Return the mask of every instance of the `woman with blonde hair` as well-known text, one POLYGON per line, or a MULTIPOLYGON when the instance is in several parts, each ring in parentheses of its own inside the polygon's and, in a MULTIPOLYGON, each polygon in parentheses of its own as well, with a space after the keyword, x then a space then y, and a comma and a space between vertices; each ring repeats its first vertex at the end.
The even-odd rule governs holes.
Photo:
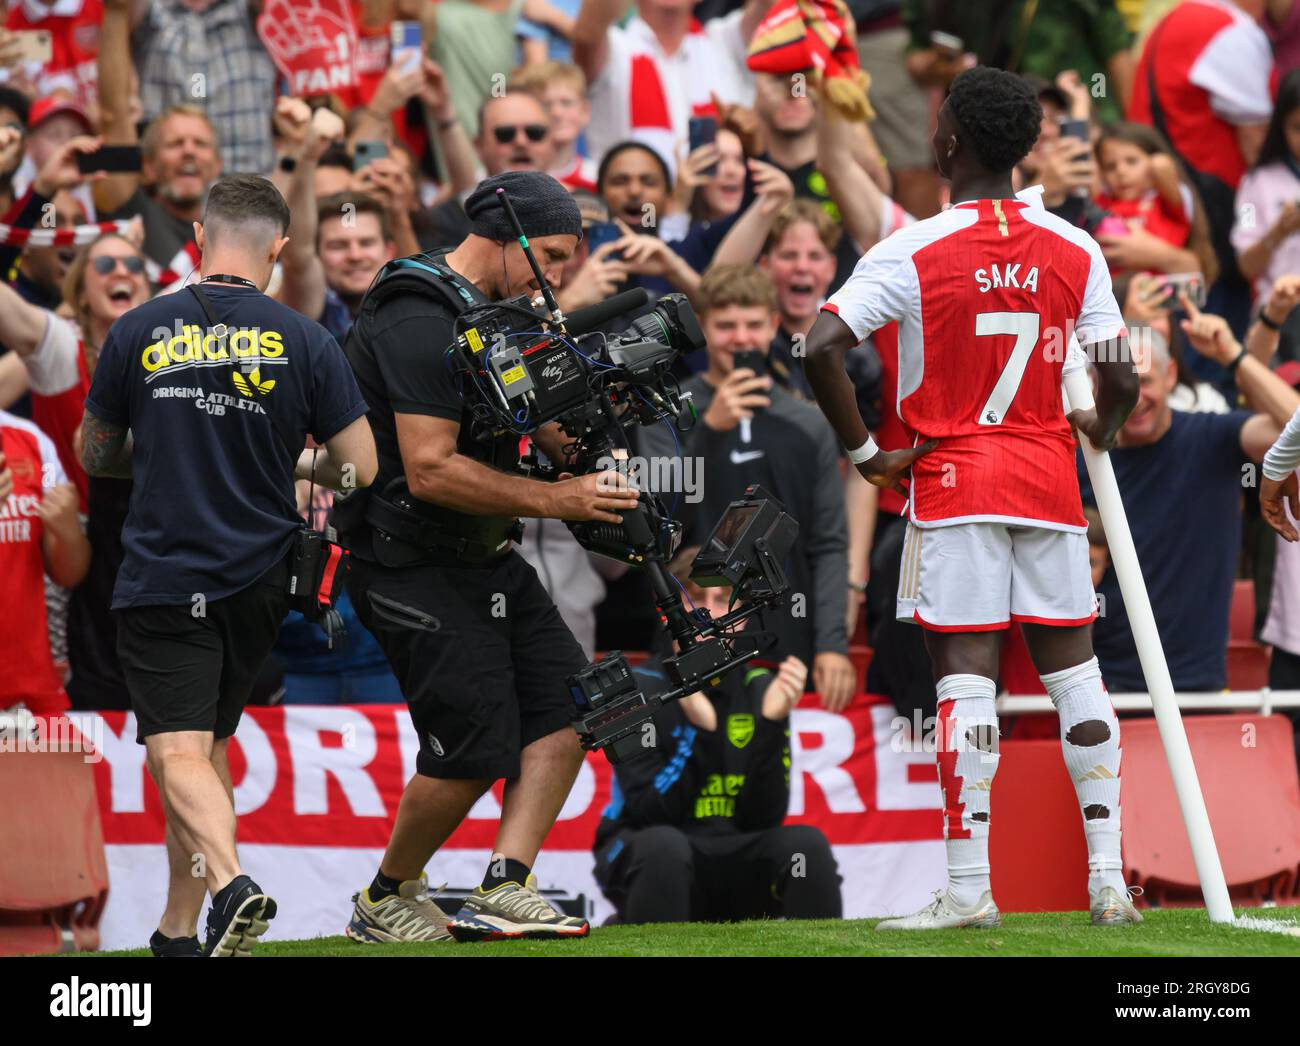
POLYGON ((79 438, 83 407, 101 347, 110 327, 121 315, 150 298, 143 253, 119 233, 104 233, 79 249, 65 277, 64 301, 72 319, 24 301, 8 284, 0 283, 0 342, 11 349, 25 369, 32 402, 32 421, 52 439, 68 479, 76 484, 92 550, 90 570, 81 584, 71 592, 67 615, 67 642, 71 676, 66 687, 73 708, 128 708, 129 702, 116 654, 116 629, 109 609, 111 592, 122 555, 120 535, 131 487, 130 481, 88 477, 80 463, 79 438))

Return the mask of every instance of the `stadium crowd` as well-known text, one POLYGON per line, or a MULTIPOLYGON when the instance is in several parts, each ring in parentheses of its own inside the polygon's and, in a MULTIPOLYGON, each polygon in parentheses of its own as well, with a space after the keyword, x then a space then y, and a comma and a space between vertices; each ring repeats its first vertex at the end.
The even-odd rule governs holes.
MULTIPOLYGON (((577 197, 586 234, 565 269, 558 301, 569 312, 631 287, 686 293, 701 318, 709 349, 680 364, 699 419, 689 434, 644 429, 637 450, 647 460, 683 459, 664 498, 678 503, 685 545, 699 545, 727 503, 754 482, 768 488, 802 524, 790 571, 798 609, 768 616, 786 699, 761 703, 761 715, 784 720, 803 684, 835 711, 865 691, 888 695, 903 714, 933 715, 936 695, 919 629, 894 620, 906 505, 898 493, 869 486, 849 464, 803 376, 803 344, 823 303, 875 242, 946 205, 930 144, 936 110, 954 76, 979 63, 1030 77, 1044 110, 1040 140, 1016 175, 1023 194, 1093 235, 1108 261, 1142 374, 1140 401, 1112 454, 1176 690, 1223 690, 1235 580, 1255 580, 1258 640, 1272 646, 1269 685, 1300 690, 1300 546, 1281 542, 1259 521, 1257 463, 1300 404, 1300 4, 1292 0, 862 0, 814 5, 829 35, 843 38, 814 75, 808 53, 779 45, 773 0, 350 0, 329 4, 237 0, 12 0, 0 36, 0 571, 0 708, 22 703, 37 711, 129 708, 109 610, 131 481, 85 475, 77 448, 85 394, 109 326, 132 307, 185 286, 198 262, 193 230, 209 188, 222 173, 264 174, 284 193, 292 221, 271 294, 344 341, 370 282, 389 259, 459 243, 470 227, 463 203, 483 178, 514 170, 549 172, 577 197), (350 19, 356 52, 335 57, 337 78, 299 76, 304 13, 329 8, 350 19), (96 166, 100 147, 139 145, 139 170, 96 166), (855 60, 869 76, 868 104, 842 103, 855 60), (849 654, 864 643, 875 653, 864 679, 849 654), (48 33, 48 53, 33 54, 32 32, 48 33)), ((614 648, 668 652, 644 577, 585 553, 557 520, 534 520, 520 545, 588 653, 614 648)), ((290 613, 253 703, 399 703, 401 692, 380 648, 344 600, 347 642, 331 646, 318 626, 290 613)), ((884 450, 912 444, 898 417, 897 333, 885 327, 852 351, 849 368, 862 414, 884 450)), ((1096 651, 1111 691, 1146 689, 1098 516, 1089 531, 1100 613, 1096 651)), ((1015 638, 1004 650, 1004 690, 1042 691, 1015 638)), ((327 527, 333 492, 300 482, 299 509, 319 530, 327 527)), ((709 712, 684 703, 676 728, 708 729, 709 712)))

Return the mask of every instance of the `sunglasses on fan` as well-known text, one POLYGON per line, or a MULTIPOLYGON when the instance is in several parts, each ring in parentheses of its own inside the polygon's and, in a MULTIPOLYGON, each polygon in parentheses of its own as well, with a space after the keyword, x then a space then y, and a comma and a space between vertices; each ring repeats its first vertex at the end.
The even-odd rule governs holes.
POLYGON ((498 143, 504 145, 513 142, 521 129, 530 141, 536 143, 542 141, 547 135, 550 129, 544 124, 528 124, 522 125, 507 124, 496 126, 492 131, 498 143))
POLYGON ((141 274, 144 270, 144 260, 139 256, 127 256, 121 257, 101 255, 92 259, 91 263, 96 273, 102 276, 107 276, 115 271, 119 262, 128 274, 133 276, 141 274))

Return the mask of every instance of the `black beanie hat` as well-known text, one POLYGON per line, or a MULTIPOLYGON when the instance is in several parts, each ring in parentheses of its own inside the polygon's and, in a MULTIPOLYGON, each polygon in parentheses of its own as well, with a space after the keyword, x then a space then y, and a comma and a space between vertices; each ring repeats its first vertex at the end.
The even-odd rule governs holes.
POLYGON ((532 238, 560 234, 571 234, 582 239, 582 220, 580 210, 568 191, 556 179, 545 173, 533 171, 508 171, 481 181, 465 202, 465 212, 470 220, 472 233, 496 241, 515 240, 516 235, 496 193, 497 188, 504 189, 526 236, 532 238))

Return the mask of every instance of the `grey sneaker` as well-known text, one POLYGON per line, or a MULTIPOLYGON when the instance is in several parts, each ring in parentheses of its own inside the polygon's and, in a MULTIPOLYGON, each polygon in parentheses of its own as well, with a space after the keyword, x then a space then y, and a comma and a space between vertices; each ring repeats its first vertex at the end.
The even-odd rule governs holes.
POLYGON ((541 896, 537 889, 536 877, 530 874, 525 886, 510 881, 485 893, 480 887, 467 897, 461 909, 450 921, 447 928, 457 941, 464 942, 520 938, 584 938, 591 932, 587 920, 563 915, 541 896))
POLYGON ((1131 897, 1141 895, 1143 891, 1141 887, 1128 888, 1122 893, 1113 887, 1107 886, 1101 888, 1091 902, 1091 921, 1094 926, 1119 926, 1136 925, 1143 922, 1143 917, 1131 901, 1131 897))
POLYGON ((989 891, 984 892, 974 906, 966 908, 957 905, 945 890, 935 892, 935 900, 919 911, 909 916, 885 919, 876 924, 876 930, 883 931, 900 930, 926 930, 960 928, 994 928, 1001 925, 1000 914, 989 891))
POLYGON ((204 957, 248 957, 259 939, 269 928, 269 921, 276 916, 277 905, 248 875, 240 874, 214 896, 206 920, 206 939, 203 951, 204 957))
POLYGON ((401 882, 398 893, 372 903, 366 888, 353 896, 354 906, 353 916, 345 931, 346 936, 363 943, 428 942, 452 940, 447 928, 448 916, 434 901, 428 887, 427 875, 423 872, 418 879, 401 882))

